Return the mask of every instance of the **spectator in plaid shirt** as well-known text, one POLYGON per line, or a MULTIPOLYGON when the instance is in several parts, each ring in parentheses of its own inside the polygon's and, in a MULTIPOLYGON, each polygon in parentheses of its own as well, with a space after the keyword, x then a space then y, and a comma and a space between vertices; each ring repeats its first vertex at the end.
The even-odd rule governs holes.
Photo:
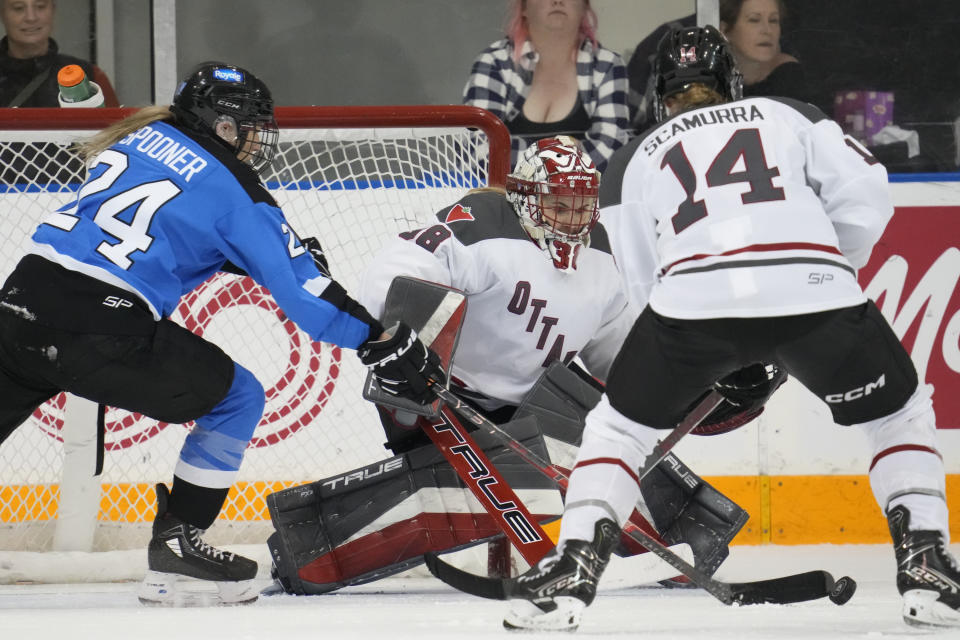
POLYGON ((505 122, 512 135, 513 161, 535 139, 563 134, 576 137, 601 172, 613 152, 628 140, 629 112, 627 98, 628 86, 624 62, 618 54, 599 45, 595 36, 597 18, 588 0, 511 0, 506 29, 506 37, 493 43, 475 59, 463 96, 464 103, 489 110, 505 122))

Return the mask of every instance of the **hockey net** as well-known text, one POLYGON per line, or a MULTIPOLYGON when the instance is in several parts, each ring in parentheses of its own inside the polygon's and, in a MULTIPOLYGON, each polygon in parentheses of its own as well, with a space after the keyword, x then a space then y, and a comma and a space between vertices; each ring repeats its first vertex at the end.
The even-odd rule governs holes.
MULTIPOLYGON (((510 143, 505 127, 487 111, 461 106, 277 108, 282 151, 263 180, 300 236, 317 236, 327 253, 334 277, 350 291, 357 289, 364 266, 381 245, 400 231, 423 226, 434 213, 476 186, 502 185, 509 165, 510 143)), ((268 292, 245 277, 217 274, 185 297, 172 319, 213 341, 258 377, 266 391, 266 408, 222 513, 205 537, 212 545, 262 544, 271 530, 264 497, 275 490, 345 472, 387 457, 375 409, 360 396, 365 370, 354 355, 328 344, 314 343, 282 314, 268 292)), ((143 556, 155 508, 154 483, 170 482, 181 445, 191 425, 166 424, 115 408, 105 409, 102 473, 97 477, 96 411, 92 404, 61 393, 43 406, 0 445, 0 552, 103 551, 136 550, 143 556)), ((132 111, 116 109, 6 110, 0 117, 0 216, 0 278, 5 279, 19 259, 25 242, 44 214, 74 199, 86 171, 69 146, 132 111)), ((0 582, 39 579, 25 572, 5 572, 0 561, 0 582)))

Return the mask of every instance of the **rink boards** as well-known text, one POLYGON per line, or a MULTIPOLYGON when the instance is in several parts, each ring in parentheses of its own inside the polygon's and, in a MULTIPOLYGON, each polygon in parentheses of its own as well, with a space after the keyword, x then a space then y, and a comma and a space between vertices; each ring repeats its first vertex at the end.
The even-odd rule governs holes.
MULTIPOLYGON (((709 439, 687 438, 677 449, 687 463, 747 509, 753 516, 736 541, 742 543, 880 542, 886 539, 885 522, 872 498, 865 473, 871 459, 862 435, 857 430, 833 425, 827 407, 791 380, 778 392, 759 421, 734 433, 709 439)), ((960 294, 956 293, 960 264, 960 187, 955 183, 894 183, 892 187, 898 211, 860 279, 904 341, 924 379, 935 387, 934 402, 939 415, 943 453, 951 489, 960 479, 960 367, 960 294)), ((321 451, 306 452, 303 439, 306 428, 289 435, 290 414, 277 407, 277 424, 258 430, 267 446, 251 451, 240 476, 244 489, 252 494, 242 518, 263 519, 261 496, 286 484, 318 479, 383 457, 382 436, 370 412, 365 410, 364 426, 341 419, 359 409, 357 394, 351 393, 363 373, 350 359, 323 348, 314 354, 290 355, 290 360, 311 361, 324 373, 336 372, 328 394, 312 399, 323 416, 331 418, 321 451)), ((178 443, 186 432, 173 425, 158 432, 140 448, 120 448, 114 453, 123 463, 110 465, 104 480, 111 505, 145 494, 143 485, 169 477, 178 443), (165 458, 165 466, 157 467, 158 458, 165 458)), ((358 284, 357 254, 336 255, 337 247, 330 247, 336 275, 350 288, 358 284)), ((271 389, 271 381, 291 370, 285 353, 281 362, 246 362, 271 389)), ((302 211, 293 206, 287 212, 298 229, 311 229, 323 217, 320 211, 302 211)), ((257 337, 289 351, 290 336, 275 324, 271 330, 257 337)), ((359 217, 329 222, 376 231, 377 222, 359 217)), ((271 314, 267 309, 225 311, 220 324, 235 324, 239 313, 271 314)), ((0 485, 17 485, 8 463, 0 472, 0 485)), ((11 269, 14 254, 5 250, 0 260, 3 276, 11 269)), ((368 252, 374 250, 389 234, 370 233, 368 252)), ((53 473, 46 490, 56 490, 56 460, 45 454, 53 473)), ((437 193, 436 208, 455 199, 452 192, 437 193)), ((405 209, 404 194, 392 194, 397 211, 405 209)), ((49 433, 35 433, 29 438, 50 440, 49 433)), ((26 233, 22 218, 14 224, 26 233)), ((361 199, 368 196, 358 193, 346 196, 361 199)), ((230 348, 243 349, 242 339, 230 348)), ((327 239, 335 231, 317 233, 327 239)), ((18 196, 2 193, 0 200, 18 196)), ((213 324, 210 331, 224 329, 213 324)))
MULTIPOLYGON (((866 473, 872 458, 864 436, 855 428, 834 425, 826 405, 791 379, 769 402, 766 412, 753 424, 726 436, 706 439, 688 438, 677 449, 684 460, 747 509, 753 516, 736 540, 743 543, 771 542, 785 544, 882 542, 889 539, 884 519, 873 498, 866 473)), ((960 410, 960 292, 957 285, 960 274, 960 183, 908 182, 890 184, 897 212, 858 278, 868 295, 875 300, 910 353, 922 380, 934 386, 933 402, 938 418, 941 451, 948 476, 948 499, 952 513, 960 512, 960 410)), ((954 518, 954 537, 960 535, 960 519, 954 518)))

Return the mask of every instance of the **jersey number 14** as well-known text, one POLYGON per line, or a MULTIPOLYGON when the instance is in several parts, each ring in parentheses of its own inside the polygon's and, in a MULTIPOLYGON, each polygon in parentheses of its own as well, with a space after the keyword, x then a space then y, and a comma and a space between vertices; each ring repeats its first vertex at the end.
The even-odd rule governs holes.
MULTIPOLYGON (((741 198, 744 205, 785 199, 784 190, 773 185, 772 179, 780 175, 779 168, 767 166, 761 138, 758 129, 740 129, 734 133, 714 159, 705 175, 707 187, 714 187, 742 182, 749 183, 750 190, 743 193, 741 198), (743 170, 734 172, 734 168, 742 157, 743 170)), ((675 234, 679 233, 708 214, 704 200, 693 200, 699 182, 683 148, 680 142, 668 150, 662 159, 661 170, 669 166, 686 193, 686 198, 671 219, 675 234)))

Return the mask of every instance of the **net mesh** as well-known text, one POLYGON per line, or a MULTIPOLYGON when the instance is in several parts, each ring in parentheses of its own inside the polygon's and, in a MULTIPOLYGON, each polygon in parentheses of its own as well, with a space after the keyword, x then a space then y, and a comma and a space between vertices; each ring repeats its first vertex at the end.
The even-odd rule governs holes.
MULTIPOLYGON (((284 316, 268 293, 248 278, 219 273, 185 297, 171 318, 214 342, 258 377, 266 391, 266 407, 225 508, 204 538, 214 545, 263 542, 271 529, 264 499, 272 491, 339 473, 387 457, 375 409, 360 397, 365 370, 354 355, 328 344, 314 343, 284 316)), ((298 234, 320 238, 335 277, 349 292, 358 286, 364 265, 386 240, 405 230, 423 226, 435 212, 474 187, 487 185, 489 141, 480 130, 462 127, 349 128, 286 128, 281 120, 281 151, 263 180, 298 234)), ((144 548, 155 508, 154 483, 171 481, 179 450, 191 425, 166 424, 113 407, 105 413, 105 454, 93 545, 97 551, 144 548)), ((42 406, 0 445, 0 550, 45 551, 53 544, 60 500, 67 399, 61 394, 42 406)), ((38 131, 0 131, 0 158, 2 162, 0 246, 0 278, 6 278, 22 254, 26 240, 45 213, 74 199, 85 169, 68 147, 94 130, 38 131)))

